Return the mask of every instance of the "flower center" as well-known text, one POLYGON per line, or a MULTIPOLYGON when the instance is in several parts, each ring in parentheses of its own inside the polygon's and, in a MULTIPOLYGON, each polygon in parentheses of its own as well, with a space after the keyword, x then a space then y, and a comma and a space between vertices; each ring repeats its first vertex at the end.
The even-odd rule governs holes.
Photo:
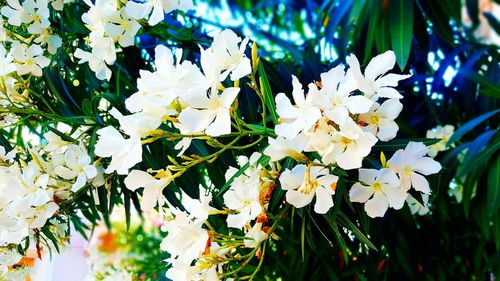
POLYGON ((376 192, 380 192, 382 189, 382 185, 380 183, 376 182, 374 184, 373 182, 372 189, 376 192))
POLYGON ((370 118, 370 123, 373 125, 379 125, 380 119, 379 120, 379 116, 376 115, 372 115, 370 118))

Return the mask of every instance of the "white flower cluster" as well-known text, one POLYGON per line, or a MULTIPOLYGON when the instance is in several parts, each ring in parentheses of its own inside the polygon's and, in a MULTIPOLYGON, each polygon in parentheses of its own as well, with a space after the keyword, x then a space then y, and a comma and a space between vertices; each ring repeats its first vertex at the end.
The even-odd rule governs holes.
POLYGON ((174 208, 169 209, 175 218, 166 223, 165 228, 168 233, 162 244, 162 248, 173 256, 168 261, 172 266, 167 273, 167 277, 173 280, 219 280, 218 273, 226 260, 225 256, 234 246, 239 244, 231 238, 221 244, 212 240, 213 235, 216 239, 219 234, 207 231, 202 227, 209 215, 227 214, 226 221, 231 233, 235 231, 242 231, 246 234, 240 245, 243 247, 257 250, 263 241, 268 238, 267 231, 269 227, 263 227, 263 223, 268 221, 266 213, 271 195, 274 188, 278 173, 273 166, 268 169, 266 161, 260 161, 264 157, 259 153, 253 153, 250 158, 243 156, 238 157, 239 168, 230 167, 226 173, 226 180, 231 182, 228 191, 223 194, 224 203, 228 209, 223 211, 213 209, 209 204, 212 199, 211 195, 204 196, 205 190, 200 187, 200 200, 194 200, 185 195, 182 199, 182 203, 187 212, 182 212, 174 208), (237 174, 242 167, 246 167, 241 174, 237 174))
POLYGON ((61 1, 35 0, 26 0, 21 3, 17 0, 8 0, 6 5, 0 9, 2 25, 7 23, 13 27, 15 31, 8 31, 4 28, 0 28, 0 38, 3 44, 0 47, 0 76, 4 76, 15 71, 20 75, 31 74, 35 76, 42 76, 42 69, 49 65, 50 59, 45 54, 45 50, 50 54, 55 54, 57 50, 62 44, 62 39, 57 35, 51 33, 50 24, 50 7, 49 5, 52 1, 52 9, 61 10, 62 8, 61 1), (13 32, 26 33, 34 36, 31 39, 13 32))
POLYGON ((0 166, 0 178, 2 178, 0 185, 0 246, 5 246, 11 244, 20 244, 22 240, 32 234, 32 230, 43 227, 48 219, 53 216, 59 207, 54 201, 54 190, 48 186, 50 176, 39 169, 35 162, 31 162, 21 170, 16 164, 9 166, 0 166))
POLYGON ((148 19, 149 25, 155 25, 163 20, 164 14, 177 9, 184 10, 192 9, 193 5, 192 0, 148 0, 140 2, 130 1, 121 1, 97 0, 93 2, 89 0, 83 1, 90 7, 88 11, 82 15, 82 20, 87 28, 91 31, 89 35, 88 44, 91 50, 85 51, 79 48, 75 51, 74 56, 79 59, 79 63, 88 63, 91 70, 95 72, 97 78, 101 80, 109 80, 112 73, 108 66, 114 64, 118 50, 114 43, 118 43, 120 47, 126 47, 134 45, 135 41, 135 37, 142 25, 137 20, 144 19, 148 19))
POLYGON ((161 243, 161 249, 169 253, 170 257, 167 261, 171 265, 166 274, 167 278, 174 280, 219 280, 217 273, 217 265, 206 267, 204 260, 224 255, 224 250, 219 249, 218 244, 211 241, 208 231, 202 227, 213 209, 209 205, 212 195, 205 195, 205 190, 200 185, 200 199, 193 199, 185 194, 182 197, 182 201, 185 212, 173 207, 169 208, 171 216, 162 228, 168 233, 161 243))
POLYGON ((104 184, 102 168, 91 163, 90 159, 84 147, 64 142, 55 133, 47 133, 46 138, 51 142, 45 148, 52 151, 44 158, 37 149, 31 149, 32 160, 26 164, 21 166, 13 159, 14 155, 12 151, 6 154, 4 148, 0 146, 0 178, 3 178, 0 182, 0 247, 12 244, 18 245, 35 231, 43 227, 47 222, 59 209, 58 202, 69 198, 72 192, 76 192, 89 182, 97 186, 104 184))
MULTIPOLYGON (((191 135, 204 133, 210 136, 218 136, 231 133, 231 106, 236 98, 240 89, 236 86, 219 91, 220 82, 225 80, 229 75, 231 80, 237 80, 251 72, 250 60, 244 55, 248 39, 241 40, 232 30, 225 30, 215 35, 212 46, 201 52, 201 69, 191 62, 179 60, 182 55, 180 51, 175 54, 168 48, 160 45, 155 48, 155 71, 141 70, 140 77, 137 82, 138 91, 125 101, 126 108, 133 114, 124 115, 114 108, 109 112, 119 121, 121 130, 129 137, 125 138, 118 130, 111 126, 101 129, 97 132, 100 137, 96 145, 95 154, 102 157, 111 157, 111 163, 106 170, 106 174, 115 171, 120 174, 128 174, 128 170, 138 163, 142 161, 141 138, 151 135, 166 120, 174 120, 173 125, 184 135, 191 135)), ((180 155, 188 148, 191 142, 192 137, 185 137, 177 144, 176 149, 180 149, 180 155)))
POLYGON ((3 273, 7 271, 8 267, 18 263, 22 258, 22 255, 19 254, 16 249, 2 248, 0 246, 0 277, 1 277, 3 273))
MULTIPOLYGON (((288 156, 302 162, 309 161, 303 152, 317 153, 320 157, 320 161, 297 165, 293 169, 284 171, 280 178, 282 188, 287 191, 286 201, 298 208, 306 206, 316 197, 314 209, 318 213, 326 213, 333 205, 332 196, 335 192, 338 177, 331 174, 327 166, 334 165, 346 170, 361 168, 364 158, 368 156, 377 141, 388 141, 396 137, 398 126, 395 121, 403 107, 400 101, 402 97, 394 88, 400 80, 405 79, 410 75, 400 75, 387 72, 393 68, 396 60, 393 51, 388 51, 370 60, 363 75, 356 57, 352 54, 348 59, 349 67, 347 71, 340 65, 321 75, 321 82, 309 84, 306 96, 297 77, 292 77, 293 87, 293 95, 294 105, 284 93, 276 95, 276 104, 280 122, 275 129, 277 139, 269 139, 269 145, 264 152, 275 162, 288 156)), ((360 182, 354 185, 350 193, 352 202, 366 202, 365 209, 370 217, 384 216, 388 206, 399 209, 403 206, 412 182, 415 189, 429 195, 430 191, 427 181, 419 173, 426 175, 438 172, 440 168, 439 164, 431 159, 423 156, 428 152, 424 144, 410 143, 405 150, 397 151, 388 163, 390 167, 379 170, 360 169, 360 182)))
MULTIPOLYGON (((427 204, 428 197, 431 192, 430 186, 424 175, 429 175, 434 174, 440 171, 441 165, 436 161, 429 157, 425 157, 429 149, 424 144, 415 142, 410 142, 405 149, 401 149, 395 152, 391 159, 387 160, 387 168, 383 168, 379 170, 373 169, 359 169, 359 182, 353 185, 349 193, 351 202, 356 202, 365 203, 365 210, 370 217, 382 217, 389 207, 396 209, 401 209, 406 199, 414 211, 417 207, 415 201, 420 202, 407 193, 412 188, 420 193, 425 204, 427 204)), ((427 208, 423 204, 422 208, 427 208)))

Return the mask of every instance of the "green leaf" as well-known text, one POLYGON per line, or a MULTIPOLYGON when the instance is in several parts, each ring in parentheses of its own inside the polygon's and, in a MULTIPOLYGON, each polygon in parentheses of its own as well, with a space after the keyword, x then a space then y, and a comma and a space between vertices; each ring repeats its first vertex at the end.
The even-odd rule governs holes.
POLYGON ((352 232, 360 241, 364 243, 370 248, 376 251, 378 251, 378 250, 372 242, 368 239, 366 235, 362 233, 356 225, 349 220, 346 215, 341 212, 340 211, 337 215, 340 224, 352 232))
POLYGON ((268 79, 262 63, 260 63, 258 68, 259 74, 259 79, 261 91, 264 97, 264 102, 268 110, 272 120, 275 125, 278 123, 278 115, 276 111, 276 106, 274 98, 268 79))
POLYGON ((488 176, 488 181, 487 200, 486 209, 490 216, 493 215, 500 206, 500 156, 497 156, 493 161, 492 165, 489 167, 488 176))
POLYGON ((50 230, 46 227, 42 227, 41 230, 44 235, 52 242, 55 248, 58 253, 60 252, 59 247, 57 240, 57 239, 50 230))
POLYGON ((393 140, 386 142, 378 142, 374 147, 373 145, 372 151, 395 151, 399 149, 403 149, 407 146, 409 142, 420 142, 427 146, 437 143, 442 140, 440 139, 426 138, 414 138, 412 139, 401 139, 393 140))
POLYGON ((305 252, 305 228, 306 216, 304 215, 302 215, 301 233, 301 250, 302 262, 304 262, 305 252))
POLYGON ((478 155, 484 148, 488 144, 492 137, 496 134, 497 130, 489 130, 478 137, 469 145, 466 156, 460 169, 457 173, 459 178, 465 175, 470 171, 474 169, 479 165, 483 164, 489 160, 489 155, 486 155, 486 157, 478 157, 478 155), (473 165, 469 164, 471 163, 476 163, 473 165))
POLYGON ((483 122, 500 112, 500 109, 496 109, 498 110, 491 111, 477 117, 468 122, 463 125, 458 129, 455 132, 449 139, 447 144, 450 145, 461 138, 464 135, 473 129, 478 125, 483 122))
POLYGON ((99 201, 99 209, 103 216, 105 222, 109 230, 111 228, 111 224, 109 219, 108 200, 108 192, 105 186, 101 186, 97 188, 97 190, 99 201))
POLYGON ((405 0, 392 0, 390 3, 390 28, 391 44, 392 48, 395 53, 398 64, 402 70, 404 70, 409 56, 412 42, 413 34, 413 1, 405 0))
POLYGON ((491 97, 496 99, 500 98, 500 87, 492 81, 489 79, 484 77, 484 76, 472 71, 462 71, 464 72, 460 73, 468 79, 479 84, 480 84, 480 88, 479 93, 485 96, 491 97))

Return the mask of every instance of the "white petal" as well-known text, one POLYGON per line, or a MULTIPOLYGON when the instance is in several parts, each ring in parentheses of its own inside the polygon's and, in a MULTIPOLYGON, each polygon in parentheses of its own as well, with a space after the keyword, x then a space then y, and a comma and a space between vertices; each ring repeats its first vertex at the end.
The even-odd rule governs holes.
POLYGON ((291 170, 286 169, 280 176, 279 180, 281 184, 281 188, 284 190, 296 189, 299 188, 302 183, 303 183, 306 171, 306 166, 302 164, 300 164, 296 166, 291 170))
POLYGON ((315 193, 311 192, 310 194, 306 194, 299 192, 295 190, 288 190, 286 194, 286 201, 291 204, 297 208, 301 208, 311 203, 315 193))
POLYGON ((293 89, 292 94, 295 104, 299 105, 301 107, 305 105, 305 97, 303 89, 301 84, 296 76, 292 75, 292 81, 293 89))
POLYGON ((378 55, 371 60, 367 66, 365 70, 365 77, 373 81, 378 77, 383 74, 392 69, 396 62, 396 58, 394 53, 391 49, 387 51, 378 55))
POLYGON ((316 191, 316 201, 314 207, 314 211, 319 214, 323 214, 327 213, 330 208, 334 205, 332 196, 330 192, 326 189, 322 187, 318 187, 316 191))
POLYGON ((372 199, 368 200, 365 204, 365 210, 369 216, 373 218, 378 217, 383 217, 387 210, 389 206, 387 199, 382 192, 378 192, 376 193, 375 193, 372 199))
POLYGON ((401 102, 397 99, 390 99, 384 102, 383 102, 381 106, 376 111, 382 113, 384 117, 388 118, 393 120, 397 118, 401 112, 403 108, 403 106, 401 102))
POLYGON ((226 88, 223 92, 220 97, 221 103, 225 108, 229 108, 236 98, 240 90, 240 88, 232 87, 228 88, 226 88))
POLYGON ((374 193, 372 189, 359 183, 355 183, 351 188, 349 192, 350 201, 353 202, 365 203, 373 194, 374 193))
POLYGON ((156 181, 156 180, 153 176, 146 172, 139 170, 132 170, 128 176, 124 179, 125 186, 132 191, 134 191, 151 183, 156 181))
POLYGON ((428 175, 438 173, 441 169, 442 168, 440 163, 428 157, 421 157, 415 161, 412 166, 414 170, 424 175, 428 175))
POLYGON ((325 112, 325 116, 336 123, 340 125, 344 125, 349 117, 349 113, 346 107, 342 106, 339 106, 325 112))
POLYGON ((346 107, 348 108, 351 113, 355 114, 364 113, 368 112, 373 104, 373 101, 364 96, 360 95, 356 95, 358 96, 352 96, 348 98, 348 102, 346 103, 346 107))
POLYGON ((397 187, 399 188, 388 188, 384 189, 384 191, 387 197, 388 202, 390 207, 398 210, 402 208, 406 199, 408 195, 408 193, 401 188, 397 187))
POLYGON ((189 107, 182 111, 179 115, 178 119, 180 123, 186 127, 192 132, 198 132, 202 131, 207 128, 209 124, 213 122, 214 118, 216 117, 216 113, 212 111, 208 110, 200 110, 189 107))
POLYGON ((227 219, 227 223, 228 227, 231 227, 240 229, 249 221, 247 220, 248 214, 246 213, 240 213, 236 214, 228 215, 227 219))
POLYGON ((213 123, 208 126, 205 131, 207 135, 212 136, 218 136, 228 134, 232 133, 231 132, 231 124, 230 115, 229 111, 222 109, 217 113, 217 114, 215 119, 213 123))
POLYGON ((398 92, 398 91, 393 88, 387 87, 381 87, 376 92, 379 96, 380 97, 385 98, 389 98, 400 99, 404 97, 398 92))
POLYGON ((403 80, 411 76, 412 75, 402 75, 390 73, 378 79, 376 82, 377 87, 396 87, 401 79, 402 80, 403 80))
POLYGON ((289 119, 293 118, 297 118, 299 115, 298 109, 293 106, 287 96, 283 93, 279 93, 275 98, 276 102, 276 108, 277 112, 281 118, 289 119))
POLYGON ((395 138, 399 129, 397 123, 391 120, 384 120, 386 121, 381 121, 381 122, 377 136, 381 141, 387 141, 392 139, 395 138))
POLYGON ((411 175, 411 183, 414 189, 421 192, 426 194, 430 194, 431 192, 429 184, 426 178, 423 176, 414 172, 411 175))
POLYGON ((369 185, 373 183, 379 172, 378 170, 374 169, 359 169, 359 181, 369 185))
POLYGON ((251 73, 251 66, 249 58, 245 57, 243 57, 236 68, 233 70, 232 71, 230 77, 232 81, 235 81, 251 73))

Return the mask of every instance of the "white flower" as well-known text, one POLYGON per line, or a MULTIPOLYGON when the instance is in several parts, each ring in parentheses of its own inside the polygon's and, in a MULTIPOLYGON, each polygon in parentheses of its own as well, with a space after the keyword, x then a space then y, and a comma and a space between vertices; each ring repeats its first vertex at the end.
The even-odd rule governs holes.
POLYGON ((119 43, 121 47, 126 47, 134 45, 134 40, 137 33, 141 26, 135 19, 131 19, 127 13, 126 9, 122 8, 114 17, 110 18, 110 22, 105 25, 105 31, 114 41, 119 43))
POLYGON ((4 76, 15 71, 16 71, 16 67, 14 63, 13 62, 13 58, 11 53, 8 53, 3 45, 0 45, 0 77, 4 76))
POLYGON ((8 0, 7 2, 8 6, 4 6, 1 10, 2 15, 9 19, 8 20, 9 24, 20 27, 21 23, 31 24, 28 27, 28 32, 32 34, 38 34, 44 29, 50 27, 49 17, 49 13, 48 4, 47 0, 25 0, 21 5, 19 0, 8 0))
POLYGON ((108 126, 97 131, 97 133, 100 137, 95 146, 95 155, 102 157, 112 157, 111 162, 107 168, 105 173, 111 173, 115 171, 119 174, 124 175, 128 174, 128 170, 138 163, 142 161, 142 148, 140 136, 132 136, 128 139, 125 139, 115 128, 108 126))
MULTIPOLYGON (((230 209, 239 212, 235 214, 228 214, 227 221, 228 227, 241 228, 254 219, 263 211, 259 199, 260 178, 257 170, 253 174, 250 170, 234 179, 228 191, 223 196, 225 205, 230 209)), ((232 178, 237 171, 237 169, 230 167, 226 173, 226 181, 232 178)))
POLYGON ((231 133, 231 125, 230 108, 237 96, 240 89, 232 87, 230 88, 226 88, 220 95, 215 92, 211 91, 208 96, 202 96, 189 100, 188 102, 190 106, 182 111, 179 115, 178 120, 190 130, 195 132, 204 130, 207 135, 212 136, 218 136, 231 133))
POLYGON ((399 128, 394 120, 398 117, 403 108, 403 104, 396 99, 390 99, 381 104, 374 103, 370 111, 364 114, 359 115, 359 121, 363 122, 363 130, 371 133, 375 135, 382 141, 387 141, 392 139, 396 137, 397 132, 399 128))
POLYGON ((8 20, 8 23, 15 26, 19 26, 23 23, 28 22, 29 18, 29 17, 25 11, 23 6, 20 4, 19 0, 8 0, 6 6, 2 7, 0 11, 4 17, 5 16, 8 20))
POLYGON ((365 210, 370 217, 383 217, 388 208, 401 209, 403 206, 408 193, 400 187, 400 181, 393 170, 385 168, 380 170, 370 169, 359 169, 359 178, 360 182, 354 184, 349 193, 351 203, 352 202, 364 203, 365 210))
POLYGON ((301 159, 301 154, 307 144, 308 138, 305 134, 298 134, 295 138, 291 139, 286 139, 280 136, 274 139, 272 138, 268 138, 268 146, 263 152, 264 155, 271 157, 271 161, 278 161, 286 157, 291 157, 295 159, 301 159))
POLYGON ((166 273, 166 277, 170 280, 177 281, 220 281, 218 274, 216 265, 207 268, 207 262, 197 262, 193 267, 189 264, 184 263, 176 259, 168 259, 167 262, 170 263, 170 266, 166 273))
POLYGON ((83 0, 89 6, 89 10, 86 13, 82 14, 82 20, 87 28, 92 31, 91 32, 90 38, 99 38, 105 36, 105 27, 106 25, 112 17, 116 16, 118 12, 117 7, 117 1, 101 0, 97 0, 93 1, 89 0, 83 0))
POLYGON ((427 131, 426 136, 428 138, 439 138, 442 140, 430 146, 429 147, 428 155, 431 157, 435 157, 439 151, 444 151, 448 149, 449 149, 449 147, 453 147, 453 143, 449 146, 447 144, 448 141, 451 136, 454 132, 454 126, 452 125, 447 125, 443 126, 437 126, 437 127, 427 131))
POLYGON ((312 98, 314 104, 323 110, 323 114, 331 120, 340 125, 344 125, 348 118, 350 113, 354 114, 365 113, 369 110, 373 103, 373 101, 362 95, 352 95, 351 92, 355 90, 355 84, 350 77, 345 75, 344 67, 340 65, 321 75, 321 84, 322 88, 319 91, 313 83, 309 85, 310 90, 309 94, 312 98))
POLYGON ((397 86, 399 81, 409 77, 412 75, 402 75, 390 73, 386 75, 383 75, 394 67, 396 60, 394 52, 390 50, 373 58, 368 64, 363 75, 360 68, 359 62, 355 55, 351 55, 348 59, 349 68, 348 75, 352 75, 357 84, 358 88, 368 97, 376 100, 378 97, 387 98, 402 98, 402 95, 396 90, 393 87, 397 86))
POLYGON ((73 0, 51 0, 49 1, 54 9, 54 10, 61 11, 63 10, 64 6, 64 4, 73 2, 73 0))
POLYGON ((199 69, 189 61, 180 61, 182 54, 182 50, 176 51, 176 56, 177 60, 174 60, 174 55, 170 49, 162 45, 155 47, 155 61, 156 71, 152 72, 145 70, 140 70, 140 77, 137 81, 138 92, 134 94, 125 101, 127 109, 131 112, 147 112, 162 118, 169 115, 173 115, 178 112, 169 107, 179 97, 192 97, 196 98, 206 94, 205 78, 199 69))
POLYGON ((405 149, 401 149, 395 152, 393 156, 387 161, 387 165, 398 173, 401 180, 401 184, 404 190, 408 190, 413 186, 414 189, 423 193, 430 194, 431 190, 428 182, 423 175, 435 174, 441 170, 441 164, 429 157, 425 157, 428 151, 428 149, 423 143, 409 142, 405 149))
POLYGON ((211 83, 212 86, 216 86, 220 81, 224 81, 230 73, 231 80, 235 81, 251 73, 251 67, 249 58, 246 57, 244 53, 249 40, 248 38, 242 39, 235 34, 232 30, 226 29, 214 35, 211 47, 205 50, 201 49, 201 56, 200 61, 205 75, 211 83))
POLYGON ((8 268, 8 267, 13 265, 17 263, 22 259, 22 255, 19 254, 16 249, 11 249, 0 247, 0 274, 8 268))
POLYGON ((46 46, 47 51, 52 55, 56 53, 58 48, 62 46, 62 40, 60 36, 59 35, 51 34, 48 29, 45 29, 41 31, 39 36, 33 41, 36 43, 41 45, 39 46, 46 46))
POLYGON ((282 174, 279 179, 282 189, 287 191, 286 194, 286 201, 297 208, 301 208, 311 203, 313 198, 316 197, 316 201, 314 207, 315 213, 323 214, 327 212, 333 205, 332 195, 335 193, 338 177, 334 175, 330 175, 328 169, 320 166, 308 166, 300 164, 290 170, 286 169, 282 174))
POLYGON ((78 47, 74 54, 75 57, 80 59, 78 64, 88 63, 91 70, 95 73, 97 78, 101 80, 109 80, 111 77, 111 70, 106 66, 114 64, 116 57, 116 51, 113 39, 109 37, 106 37, 94 35, 95 36, 91 36, 91 42, 90 47, 92 48, 91 52, 84 51, 78 47))
POLYGON ((296 77, 292 76, 293 89, 292 94, 296 106, 292 105, 291 102, 284 93, 279 93, 276 97, 276 108, 281 120, 280 124, 276 125, 275 130, 276 134, 285 138, 289 139, 293 138, 303 131, 305 132, 312 128, 317 121, 321 118, 321 112, 319 108, 312 103, 312 95, 305 96, 302 86, 296 77))
POLYGON ((409 194, 406 200, 406 202, 408 205, 412 214, 424 215, 430 212, 430 210, 428 206, 429 195, 424 193, 421 193, 422 200, 422 204, 411 195, 409 194))
POLYGON ((329 125, 327 128, 321 128, 315 132, 311 138, 310 145, 318 150, 322 158, 323 163, 328 164, 336 163, 340 167, 344 169, 351 169, 360 168, 362 164, 362 160, 370 153, 372 147, 377 141, 376 137, 372 134, 368 132, 364 132, 352 119, 348 119, 344 125, 339 126, 340 130, 338 131, 329 125))
POLYGON ((201 223, 193 222, 188 215, 182 212, 178 212, 173 220, 169 221, 165 224, 165 229, 168 233, 161 243, 160 247, 164 251, 168 252, 171 256, 171 258, 175 259, 185 264, 189 264, 194 260, 198 259, 204 253, 209 237, 207 231, 201 227, 201 223))
POLYGON ((210 193, 206 194, 206 191, 200 183, 199 188, 199 193, 200 199, 194 199, 188 196, 187 194, 183 193, 181 200, 183 206, 189 214, 190 218, 201 223, 206 221, 211 211, 215 209, 209 206, 212 199, 212 194, 210 193))
POLYGON ((162 121, 161 117, 155 116, 149 113, 145 112, 140 112, 125 116, 120 113, 116 108, 112 108, 109 112, 113 117, 119 121, 121 130, 126 134, 130 136, 139 136, 144 137, 149 135, 152 131, 156 129, 161 125, 162 121))
POLYGON ((44 137, 47 142, 47 144, 44 148, 45 151, 50 152, 55 151, 72 143, 62 140, 62 138, 58 135, 51 131, 50 131, 46 133, 45 132, 44 137))
POLYGON ((0 246, 8 244, 19 244, 24 238, 28 236, 31 230, 37 228, 44 226, 47 220, 52 217, 59 208, 53 201, 53 190, 48 189, 49 178, 49 174, 42 174, 38 166, 32 161, 21 171, 16 164, 9 167, 0 166, 0 201, 0 246))
POLYGON ((158 204, 160 212, 161 213, 166 200, 162 192, 164 188, 170 184, 171 180, 171 175, 169 170, 167 170, 166 174, 162 177, 158 179, 146 172, 138 170, 132 170, 129 175, 125 178, 124 182, 126 187, 132 191, 136 190, 143 187, 144 188, 142 196, 141 207, 142 211, 150 211, 158 204))
POLYGON ((16 155, 16 153, 15 149, 13 149, 7 153, 5 148, 2 146, 0 146, 0 161, 9 161, 13 159, 16 155))
POLYGON ((84 147, 72 144, 70 144, 64 154, 64 162, 54 168, 54 172, 60 177, 67 180, 72 180, 76 179, 72 186, 72 191, 76 192, 82 188, 86 183, 92 179, 97 176, 97 170, 95 166, 91 164, 91 159, 84 147))
POLYGON ((127 11, 133 18, 137 19, 148 18, 149 25, 153 26, 157 24, 164 19, 164 13, 168 13, 176 9, 179 9, 185 11, 193 8, 193 0, 146 0, 142 3, 138 3, 133 1, 128 1, 126 7, 127 11))
POLYGON ((250 248, 254 248, 258 246, 261 242, 265 240, 268 236, 266 232, 262 231, 262 223, 255 223, 249 231, 245 234, 245 238, 249 238, 244 240, 244 243, 245 247, 250 248))
POLYGON ((30 73, 38 77, 42 76, 42 69, 48 66, 50 62, 48 58, 43 56, 43 49, 38 45, 34 44, 28 47, 26 44, 22 44, 16 41, 12 48, 12 53, 15 63, 16 68, 19 75, 24 75, 30 73))

